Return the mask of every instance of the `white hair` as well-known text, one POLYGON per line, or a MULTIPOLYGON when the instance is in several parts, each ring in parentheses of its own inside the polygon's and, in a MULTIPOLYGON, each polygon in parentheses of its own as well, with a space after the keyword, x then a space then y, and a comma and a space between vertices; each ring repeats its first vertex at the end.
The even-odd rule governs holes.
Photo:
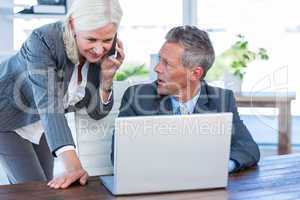
POLYGON ((67 14, 66 19, 64 25, 64 41, 68 58, 75 64, 79 62, 79 57, 76 42, 69 23, 71 17, 73 19, 74 27, 76 31, 91 31, 104 26, 110 23, 114 23, 118 27, 120 23, 122 15, 122 10, 120 4, 118 0, 74 0, 72 5, 67 14))

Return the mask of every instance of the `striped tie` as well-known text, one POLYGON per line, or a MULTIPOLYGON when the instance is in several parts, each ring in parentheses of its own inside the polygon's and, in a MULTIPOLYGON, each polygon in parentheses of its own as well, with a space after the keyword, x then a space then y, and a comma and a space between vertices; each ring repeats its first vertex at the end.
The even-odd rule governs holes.
POLYGON ((184 104, 180 104, 179 107, 178 106, 174 113, 175 115, 179 115, 184 114, 182 115, 186 114, 190 114, 190 113, 186 105, 184 104))
POLYGON ((186 114, 190 114, 187 106, 185 105, 187 104, 182 104, 178 107, 180 107, 180 113, 186 115, 186 114))
POLYGON ((174 113, 176 115, 181 115, 180 107, 177 107, 177 108, 174 113))

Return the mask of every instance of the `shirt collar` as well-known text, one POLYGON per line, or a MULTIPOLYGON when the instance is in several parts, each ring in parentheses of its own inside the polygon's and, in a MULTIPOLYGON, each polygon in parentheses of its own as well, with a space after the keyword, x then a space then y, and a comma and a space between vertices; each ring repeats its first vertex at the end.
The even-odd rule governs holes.
POLYGON ((189 111, 189 113, 193 113, 195 107, 197 103, 198 99, 200 95, 201 89, 200 90, 201 86, 199 89, 199 90, 195 96, 191 99, 184 103, 178 101, 175 96, 171 96, 172 106, 173 112, 177 112, 176 111, 180 105, 186 105, 189 111))

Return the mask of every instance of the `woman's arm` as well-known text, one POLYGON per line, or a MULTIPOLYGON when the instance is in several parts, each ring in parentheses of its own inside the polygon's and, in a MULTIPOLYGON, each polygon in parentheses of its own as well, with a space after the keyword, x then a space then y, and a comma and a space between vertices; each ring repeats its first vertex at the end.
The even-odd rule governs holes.
MULTIPOLYGON (((34 31, 25 43, 21 50, 27 62, 28 79, 33 91, 35 104, 42 123, 47 141, 50 149, 55 157, 55 151, 66 145, 71 145, 75 147, 70 129, 65 116, 63 104, 63 92, 61 87, 60 89, 56 71, 55 52, 53 52, 55 48, 45 41, 41 33, 34 31)), ((80 162, 74 150, 61 153, 59 157, 63 160, 66 170, 65 174, 59 178, 55 178, 53 183, 58 184, 59 180, 66 180, 68 184, 63 185, 67 187, 78 179, 81 183, 85 183, 87 179, 88 175, 82 167, 80 162)))
POLYGON ((118 40, 117 41, 116 51, 118 52, 116 58, 105 56, 101 62, 101 66, 91 66, 94 71, 98 67, 97 71, 99 75, 98 82, 98 87, 88 87, 88 95, 92 97, 87 107, 87 111, 90 117, 97 120, 101 119, 109 113, 113 106, 113 93, 112 88, 114 75, 121 65, 125 57, 122 41, 118 40))
POLYGON ((94 90, 96 91, 88 91, 90 98, 88 105, 86 105, 87 109, 87 112, 90 117, 96 120, 99 120, 105 117, 111 110, 113 106, 114 100, 113 95, 113 91, 107 92, 101 90, 101 88, 98 88, 94 90))
POLYGON ((51 180, 47 185, 52 188, 57 189, 64 189, 70 186, 73 182, 78 181, 81 185, 85 185, 87 182, 88 178, 88 174, 83 168, 80 161, 77 156, 75 151, 69 150, 71 151, 65 151, 58 157, 63 161, 65 169, 66 172, 62 175, 51 180))

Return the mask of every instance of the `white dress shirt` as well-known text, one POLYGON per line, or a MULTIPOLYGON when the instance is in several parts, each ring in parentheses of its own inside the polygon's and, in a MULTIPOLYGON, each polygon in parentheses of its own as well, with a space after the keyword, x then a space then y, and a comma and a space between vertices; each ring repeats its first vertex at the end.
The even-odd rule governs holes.
MULTIPOLYGON (((82 78, 81 82, 78 85, 78 65, 75 65, 75 68, 72 74, 72 76, 66 93, 63 100, 63 104, 65 109, 69 107, 69 106, 73 106, 84 98, 85 94, 85 87, 86 89, 88 71, 89 63, 86 61, 81 70, 82 78)), ((44 131, 41 121, 40 120, 36 122, 20 128, 15 130, 14 131, 23 138, 35 144, 39 144, 42 135, 44 131)), ((75 150, 75 147, 71 145, 68 145, 61 148, 60 148, 55 152, 56 156, 57 156, 64 152, 68 150, 75 150)), ((112 91, 110 94, 107 102, 103 102, 101 95, 100 96, 101 101, 105 105, 109 103, 111 99, 112 91)))

